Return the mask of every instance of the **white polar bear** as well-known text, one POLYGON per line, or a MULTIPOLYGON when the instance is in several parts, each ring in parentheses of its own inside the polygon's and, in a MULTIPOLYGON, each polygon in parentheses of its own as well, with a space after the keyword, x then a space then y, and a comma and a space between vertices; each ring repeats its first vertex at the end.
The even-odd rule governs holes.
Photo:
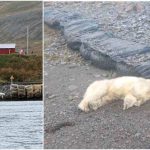
POLYGON ((78 106, 80 110, 87 112, 91 109, 95 110, 104 105, 115 100, 119 100, 120 99, 124 100, 123 110, 124 108, 124 110, 129 108, 133 106, 139 106, 150 99, 150 79, 146 79, 138 77, 126 76, 122 77, 120 77, 113 79, 104 80, 96 81, 90 85, 87 89, 83 99, 79 105, 78 106))

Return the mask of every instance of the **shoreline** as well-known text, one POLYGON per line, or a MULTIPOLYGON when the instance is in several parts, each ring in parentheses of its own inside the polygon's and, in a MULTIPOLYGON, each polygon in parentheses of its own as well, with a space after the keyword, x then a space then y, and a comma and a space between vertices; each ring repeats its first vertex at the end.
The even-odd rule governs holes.
MULTIPOLYGON (((150 78, 150 64, 149 62, 150 56, 149 52, 150 48, 149 44, 147 42, 141 43, 137 41, 129 39, 125 39, 121 36, 116 36, 116 30, 105 30, 104 25, 99 24, 102 20, 88 15, 84 15, 84 10, 81 14, 80 11, 74 10, 71 5, 68 4, 68 7, 57 7, 57 5, 51 5, 45 8, 44 14, 45 14, 44 22, 48 27, 52 29, 59 30, 62 36, 66 42, 67 46, 74 51, 76 51, 86 60, 90 60, 92 64, 96 66, 101 69, 111 70, 115 70, 118 74, 127 76, 125 75, 140 76, 146 78, 150 78)), ((116 18, 118 17, 114 18, 114 23, 120 21, 120 20, 116 18)), ((147 15, 149 14, 145 13, 145 19, 142 21, 146 21, 147 15)), ((128 18, 122 18, 122 21, 127 21, 128 18)), ((112 7, 108 6, 110 7, 104 9, 107 10, 112 7)), ((139 22, 137 19, 135 22, 139 22)), ((120 31, 118 35, 121 35, 120 31)), ((143 11, 145 10, 143 7, 143 11)), ((141 28, 143 27, 141 24, 141 28)), ((148 38, 149 37, 145 35, 148 38)), ((118 14, 119 16, 119 11, 118 14)), ((138 16, 141 17, 143 16, 138 16)))
POLYGON ((20 101, 18 102, 23 101, 43 101, 43 98, 36 98, 34 99, 0 99, 0 102, 6 102, 15 101, 13 102, 20 101))
POLYGON ((42 101, 43 98, 42 93, 42 84, 30 84, 26 85, 12 84, 13 85, 9 84, 2 84, 4 85, 0 85, 0 92, 6 94, 3 96, 0 95, 0 101, 42 101), (29 87, 30 89, 26 88, 29 87))

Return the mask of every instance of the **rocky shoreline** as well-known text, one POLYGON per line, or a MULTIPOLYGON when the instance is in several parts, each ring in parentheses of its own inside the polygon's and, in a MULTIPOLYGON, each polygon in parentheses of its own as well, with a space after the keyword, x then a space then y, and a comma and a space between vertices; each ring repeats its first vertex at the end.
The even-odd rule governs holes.
MULTIPOLYGON (((76 11, 76 9, 73 9, 71 5, 67 3, 61 3, 61 6, 57 3, 53 3, 53 5, 46 5, 45 12, 45 22, 50 28, 60 29, 69 47, 74 50, 80 51, 80 53, 84 58, 92 61, 92 63, 100 68, 107 69, 111 69, 116 70, 119 74, 141 76, 146 78, 150 78, 150 47, 147 41, 149 38, 149 36, 142 34, 144 36, 145 42, 140 42, 137 40, 141 37, 133 37, 136 39, 134 41, 129 38, 122 38, 127 36, 122 36, 119 37, 115 34, 119 33, 121 36, 121 32, 117 32, 104 29, 104 25, 100 24, 100 21, 102 21, 100 14, 95 15, 95 17, 90 15, 86 15, 86 9, 82 9, 81 11, 76 11)), ((120 23, 126 20, 128 22, 134 15, 139 18, 135 20, 136 24, 140 18, 143 22, 147 22, 148 16, 147 7, 150 6, 143 3, 122 3, 123 7, 128 6, 131 10, 124 13, 129 15, 128 17, 121 19, 117 18, 113 18, 115 16, 112 16, 113 20, 114 24, 112 26, 116 24, 114 21, 120 23), (138 12, 136 16, 136 12, 138 12)), ((114 3, 96 3, 100 6, 102 5, 108 8, 104 11, 111 9, 115 7, 114 3)), ((76 6, 80 5, 80 9, 84 5, 89 8, 93 6, 92 3, 71 3, 71 4, 76 6)), ((140 29, 144 30, 147 29, 147 34, 149 34, 149 30, 148 27, 142 26, 139 21, 140 29)), ((124 27, 121 23, 120 28, 124 27)), ((127 34, 130 33, 129 29, 127 34)), ((103 12, 104 17, 105 12, 103 12)), ((123 30, 127 30, 126 28, 123 30)), ((133 29, 133 27, 130 28, 133 29)))
POLYGON ((40 93, 39 91, 34 94, 31 96, 27 96, 25 92, 24 96, 22 93, 22 96, 19 96, 18 92, 16 96, 16 92, 15 95, 11 92, 13 92, 11 89, 11 88, 10 84, 2 84, 4 85, 0 85, 0 92, 5 94, 4 96, 0 96, 0 101, 24 101, 28 100, 26 101, 33 100, 42 100, 42 90, 40 93))
POLYGON ((0 100, 6 99, 10 99, 11 98, 10 94, 11 96, 10 91, 10 85, 6 84, 7 85, 0 85, 0 92, 5 93, 5 94, 4 98, 0 97, 0 100))
POLYGON ((54 10, 56 9, 60 11, 68 11, 72 13, 77 13, 85 18, 90 18, 94 20, 99 24, 103 31, 107 31, 112 33, 118 38, 120 38, 126 40, 133 41, 138 43, 145 44, 150 46, 150 27, 149 23, 150 19, 150 2, 108 2, 104 1, 106 2, 54 2, 48 3, 50 2, 45 2, 45 8, 50 8, 54 10))

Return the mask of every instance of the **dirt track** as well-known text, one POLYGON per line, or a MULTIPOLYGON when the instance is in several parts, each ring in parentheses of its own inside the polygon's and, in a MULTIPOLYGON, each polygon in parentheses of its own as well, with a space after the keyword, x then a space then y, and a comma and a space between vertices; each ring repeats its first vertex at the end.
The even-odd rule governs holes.
POLYGON ((67 48, 65 42, 59 32, 52 30, 46 28, 45 43, 45 109, 45 142, 44 146, 49 149, 54 148, 102 148, 142 148, 146 149, 150 148, 150 102, 147 103, 138 108, 136 107, 130 109, 125 111, 122 110, 122 101, 117 101, 101 108, 96 111, 92 111, 88 113, 84 113, 77 109, 77 105, 81 100, 84 93, 88 85, 92 82, 96 80, 107 78, 111 78, 116 76, 115 72, 101 70, 93 66, 89 63, 84 62, 82 58, 75 52, 73 52, 67 48))

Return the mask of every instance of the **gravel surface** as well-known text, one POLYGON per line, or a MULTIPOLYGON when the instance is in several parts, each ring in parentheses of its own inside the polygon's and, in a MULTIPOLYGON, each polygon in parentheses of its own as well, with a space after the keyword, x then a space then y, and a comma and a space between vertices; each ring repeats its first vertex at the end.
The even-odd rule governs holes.
POLYGON ((150 2, 54 2, 48 3, 50 2, 45 2, 45 7, 57 8, 61 10, 67 10, 65 11, 71 10, 69 11, 79 13, 81 14, 87 18, 94 19, 101 27, 103 31, 111 32, 117 37, 123 39, 134 41, 139 43, 143 43, 149 46, 150 46, 150 2))
MULTIPOLYGON (((89 84, 96 80, 108 78, 112 78, 117 76, 116 72, 102 70, 94 67, 88 62, 83 60, 78 53, 71 51, 67 46, 64 40, 59 31, 52 30, 45 26, 45 57, 44 64, 45 73, 44 77, 45 87, 45 102, 44 107, 45 115, 44 120, 45 118, 45 140, 44 147, 49 149, 53 148, 57 149, 58 148, 103 148, 145 148, 150 149, 150 104, 149 102, 145 104, 138 108, 134 107, 128 110, 124 111, 122 109, 123 101, 117 101, 106 106, 102 107, 96 111, 92 111, 88 113, 84 113, 77 109, 77 106, 81 100, 84 93, 86 89, 89 84)), ((73 3, 72 8, 76 5, 82 5, 79 3, 73 3)), ((64 3, 70 5, 72 3, 64 3)), ((54 3, 56 4, 62 6, 58 3, 54 3)))

